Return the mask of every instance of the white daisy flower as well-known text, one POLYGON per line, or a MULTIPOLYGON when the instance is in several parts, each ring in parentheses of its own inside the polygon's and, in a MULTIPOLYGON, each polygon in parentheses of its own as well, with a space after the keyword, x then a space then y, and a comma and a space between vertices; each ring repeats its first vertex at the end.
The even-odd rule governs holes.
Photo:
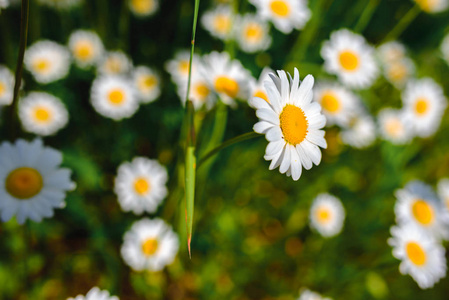
POLYGON ((110 296, 109 292, 105 290, 101 290, 97 287, 93 287, 85 296, 79 295, 74 298, 69 298, 66 300, 118 300, 120 299, 116 296, 110 296))
POLYGON ((248 95, 248 86, 249 78, 251 78, 250 72, 244 68, 239 60, 232 60, 227 52, 223 52, 219 53, 215 51, 203 57, 205 64, 204 73, 204 77, 208 79, 210 84, 223 102, 224 103, 231 106, 236 106, 235 99, 246 99, 248 95))
POLYGON ((311 17, 311 12, 307 6, 308 2, 307 0, 249 0, 257 9, 257 13, 264 19, 271 21, 278 30, 286 34, 290 33, 294 29, 302 29, 311 17))
POLYGON ((449 64, 449 34, 447 35, 446 35, 441 44, 440 48, 443 55, 443 57, 448 64, 449 64))
POLYGON ((102 42, 98 35, 95 32, 86 30, 77 30, 72 33, 69 38, 68 46, 71 53, 76 63, 79 67, 84 68, 90 67, 97 64, 101 59, 103 55, 104 51, 104 47, 102 42))
POLYGON ((330 298, 321 296, 321 295, 313 291, 306 289, 302 291, 298 300, 333 300, 330 298))
POLYGON ((3 105, 9 105, 11 104, 13 99, 14 87, 15 79, 13 74, 7 67, 1 66, 0 67, 0 106, 3 105))
POLYGON ((90 99, 93 106, 96 111, 103 116, 118 120, 131 117, 139 109, 139 102, 132 82, 122 77, 109 75, 110 76, 104 75, 95 79, 92 85, 90 99))
POLYGON ((129 231, 124 234, 124 242, 121 249, 121 253, 124 260, 131 268, 137 271, 147 270, 152 271, 161 271, 167 265, 171 264, 175 258, 179 248, 179 240, 177 234, 172 230, 171 226, 167 225, 162 219, 151 219, 145 218, 134 223, 129 231))
POLYGON ((20 120, 25 131, 44 136, 52 135, 67 125, 68 121, 68 112, 61 100, 50 94, 41 92, 32 92, 19 102, 18 111, 20 120))
POLYGON ((13 144, 6 142, 0 143, 0 206, 1 220, 4 222, 8 221, 15 215, 19 224, 23 224, 27 218, 39 223, 44 218, 52 217, 54 213, 54 208, 63 208, 65 205, 66 192, 75 189, 75 184, 70 180, 71 170, 59 167, 62 161, 62 153, 50 147, 45 147, 41 139, 36 139, 30 142, 20 139, 13 144))
POLYGON ((449 212, 449 178, 442 178, 438 183, 438 195, 447 211, 449 212))
POLYGON ((227 40, 231 36, 234 20, 231 9, 229 5, 218 5, 213 9, 205 12, 201 19, 202 26, 213 36, 219 39, 223 40, 227 40))
POLYGON ((323 193, 318 195, 314 200, 311 207, 309 216, 310 222, 310 226, 316 230, 324 237, 331 237, 335 236, 341 232, 343 225, 345 217, 345 211, 343 206, 340 200, 336 197, 327 193, 323 193))
POLYGON ((407 184, 404 189, 400 189, 395 192, 396 197, 398 200, 395 205, 395 209, 396 219, 398 224, 412 224, 422 229, 426 234, 434 237, 437 239, 449 239, 449 212, 443 209, 443 206, 430 187, 422 182, 416 180, 407 184))
POLYGON ((269 25, 258 16, 253 14, 247 14, 237 19, 235 28, 234 29, 234 33, 237 42, 240 48, 244 51, 248 53, 252 53, 265 50, 269 48, 271 44, 272 40, 269 31, 269 25))
POLYGON ((406 113, 410 116, 413 127, 416 134, 421 137, 428 137, 434 134, 437 130, 439 126, 447 104, 447 100, 444 96, 442 88, 431 78, 424 78, 422 79, 410 81, 406 86, 405 90, 402 95, 402 100, 406 113))
POLYGON ((321 105, 323 114, 326 116, 327 121, 326 125, 331 126, 335 124, 341 126, 348 126, 353 117, 360 109, 360 101, 356 95, 351 91, 336 83, 325 82, 321 82, 317 84, 314 95, 314 100, 321 105))
MULTIPOLYGON (((190 52, 186 50, 177 53, 174 58, 166 63, 165 66, 166 71, 170 74, 173 82, 179 85, 187 84, 188 76, 189 72, 190 52)), ((194 54, 193 59, 192 70, 192 74, 197 73, 196 66, 197 62, 200 60, 199 56, 194 54)))
POLYGON ((384 139, 389 141, 394 144, 402 145, 410 142, 413 137, 413 129, 409 119, 405 113, 401 110, 397 110, 390 108, 385 108, 378 112, 378 121, 380 134, 384 139))
POLYGON ((81 0, 38 0, 38 2, 47 6, 59 9, 69 9, 80 4, 83 1, 81 0))
MULTIPOLYGON (((267 93, 264 86, 264 82, 267 80, 271 80, 269 74, 271 73, 275 73, 271 68, 267 67, 265 67, 262 71, 257 81, 253 78, 250 79, 249 86, 250 94, 251 96, 249 100, 253 97, 257 97, 263 99, 269 103, 269 101, 267 93)), ((249 105, 251 105, 251 101, 249 101, 249 105)))
POLYGON ((384 65, 383 69, 385 78, 392 84, 396 87, 400 88, 404 87, 406 83, 410 80, 413 75, 415 70, 415 66, 412 60, 406 57, 401 59, 384 65))
POLYGON ((401 43, 397 41, 392 41, 383 44, 377 48, 377 54, 382 64, 388 64, 396 61, 401 60, 406 57, 406 50, 405 46, 401 43))
POLYGON ((329 41, 325 41, 321 49, 321 55, 324 60, 324 67, 328 73, 337 75, 341 82, 352 88, 362 89, 370 87, 378 76, 378 68, 375 61, 373 48, 367 44, 363 36, 354 33, 346 29, 341 29, 332 33, 329 41))
POLYGON ((414 0, 415 3, 419 5, 422 10, 428 13, 438 13, 444 11, 448 8, 449 4, 449 0, 414 0))
POLYGON ((30 46, 25 53, 24 60, 25 67, 31 72, 37 82, 45 84, 61 79, 66 77, 69 71, 70 63, 70 53, 66 48, 52 41, 44 40, 46 41, 39 41, 30 46))
POLYGON ((348 127, 346 127, 340 132, 340 136, 343 143, 352 147, 360 149, 366 148, 372 145, 376 139, 376 125, 374 121, 371 116, 366 113, 362 112, 352 118, 348 127))
POLYGON ((144 103, 149 103, 155 101, 159 97, 161 92, 160 89, 160 78, 158 74, 152 69, 148 67, 144 66, 139 66, 134 69, 133 74, 133 78, 134 84, 140 100, 144 103))
POLYGON ((270 74, 270 79, 265 82, 269 102, 261 98, 253 97, 250 104, 257 109, 256 114, 260 121, 252 127, 256 133, 264 134, 269 143, 266 149, 264 158, 272 161, 268 169, 272 170, 279 167, 280 173, 291 176, 295 181, 299 179, 303 168, 310 169, 313 164, 318 165, 321 160, 321 152, 319 147, 326 148, 327 144, 324 138, 325 131, 321 130, 325 125, 327 119, 321 113, 321 106, 313 100, 313 89, 314 77, 308 74, 301 84, 298 70, 295 67, 293 80, 289 80, 285 71, 278 71, 279 78, 274 74, 270 74))
POLYGON ((126 54, 121 51, 112 51, 107 53, 103 59, 100 62, 98 66, 98 70, 100 74, 111 75, 116 75, 128 73, 132 70, 132 62, 126 54))
POLYGON ((131 211, 139 215, 145 211, 151 213, 155 212, 158 206, 164 199, 167 195, 168 191, 166 185, 168 178, 168 174, 166 168, 158 163, 157 161, 141 157, 135 157, 131 163, 124 163, 119 166, 117 176, 115 180, 115 187, 114 189, 121 207, 126 212, 131 211))
POLYGON ((391 229, 392 238, 388 238, 388 244, 393 247, 393 256, 401 261, 399 268, 400 272, 404 275, 409 274, 417 283, 421 289, 425 289, 433 287, 435 283, 446 276, 446 266, 445 249, 434 239, 418 228, 412 225, 394 226, 391 229))
POLYGON ((129 6, 134 15, 141 17, 144 17, 152 15, 158 10, 159 6, 159 0, 129 0, 129 6))

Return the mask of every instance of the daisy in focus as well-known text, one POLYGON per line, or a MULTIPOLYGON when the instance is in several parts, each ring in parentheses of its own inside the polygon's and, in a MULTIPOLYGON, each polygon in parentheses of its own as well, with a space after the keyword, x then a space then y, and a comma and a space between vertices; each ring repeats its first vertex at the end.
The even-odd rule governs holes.
MULTIPOLYGON (((171 76, 173 82, 179 85, 183 84, 187 84, 188 76, 189 72, 190 52, 186 50, 177 53, 173 59, 168 61, 165 65, 165 69, 171 76)), ((199 57, 194 53, 193 59, 192 70, 192 74, 197 73, 196 66, 196 62, 199 62, 199 57)))
POLYGON ((376 129, 376 125, 372 117, 368 114, 362 110, 360 113, 352 118, 348 126, 343 129, 340 133, 340 136, 343 143, 358 149, 366 148, 370 146, 375 142, 377 135, 376 129))
POLYGON ((269 101, 257 97, 251 98, 251 105, 256 108, 256 114, 260 121, 253 126, 254 131, 264 135, 269 142, 264 156, 265 160, 272 161, 268 169, 272 170, 279 167, 280 173, 290 176, 296 181, 301 177, 302 168, 309 169, 314 165, 318 165, 321 160, 321 152, 319 147, 326 148, 327 144, 324 136, 325 132, 321 129, 325 126, 326 120, 325 116, 321 114, 321 106, 313 100, 313 92, 314 78, 309 74, 301 83, 298 71, 295 67, 293 80, 290 82, 285 71, 278 71, 279 77, 274 74, 270 74, 270 80, 264 82, 269 101))
POLYGON ((133 83, 122 77, 116 76, 100 76, 99 78, 95 79, 92 85, 90 99, 95 110, 100 114, 106 117, 111 118, 117 121, 122 119, 131 117, 139 109, 139 103, 133 83))
POLYGON ((438 13, 444 11, 448 8, 449 4, 449 0, 414 0, 415 3, 420 6, 420 7, 424 12, 431 13, 438 13))
POLYGON ((43 136, 53 135, 58 131, 66 126, 68 122, 68 112, 61 100, 49 94, 41 92, 32 92, 19 102, 18 111, 20 120, 25 131, 37 134, 43 136))
POLYGON ((392 226, 391 233, 392 237, 388 239, 388 244, 393 247, 393 256, 401 261, 399 267, 399 271, 404 275, 409 274, 417 283, 421 289, 425 289, 433 287, 440 279, 445 277, 447 268, 446 266, 445 249, 433 238, 418 228, 412 225, 405 226, 392 226))
POLYGON ((134 223, 129 231, 124 234, 124 242, 121 249, 121 253, 124 260, 131 268, 137 271, 141 271, 146 270, 155 272, 160 271, 167 265, 171 264, 174 260, 177 254, 179 247, 179 240, 177 234, 172 230, 171 226, 167 225, 162 219, 150 219, 146 218, 134 223))
POLYGON ((442 178, 438 183, 438 195, 447 211, 449 212, 449 178, 442 178))
POLYGON ((319 232, 322 236, 327 238, 335 236, 341 232, 343 225, 345 217, 345 211, 343 206, 340 200, 334 196, 329 194, 324 193, 317 196, 314 200, 311 207, 309 216, 310 220, 310 226, 319 232))
POLYGON ((114 190, 118 197, 119 204, 124 212, 132 211, 136 214, 140 215, 144 212, 152 213, 156 211, 158 206, 166 197, 168 192, 166 186, 168 175, 166 168, 160 164, 155 160, 148 159, 143 157, 137 157, 130 163, 123 163, 118 169, 117 176, 115 179, 115 186, 114 190))
POLYGON ((9 105, 12 103, 13 97, 13 93, 14 85, 15 81, 13 73, 6 67, 4 66, 0 66, 0 106, 3 105, 9 105))
POLYGON ((298 300, 333 300, 330 298, 321 296, 321 295, 313 291, 306 289, 302 291, 298 300))
POLYGON ((239 46, 243 51, 248 53, 252 53, 265 50, 269 48, 272 41, 271 37, 269 33, 269 27, 267 23, 261 19, 256 15, 251 14, 247 14, 237 19, 235 28, 234 29, 234 34, 237 42, 239 46))
POLYGON ((213 36, 217 38, 222 40, 226 40, 230 38, 234 21, 231 8, 227 5, 220 5, 211 10, 204 13, 201 19, 202 26, 213 36))
POLYGON ((271 21, 277 29, 285 34, 289 34, 292 30, 296 29, 298 30, 302 29, 311 17, 311 12, 307 6, 308 2, 305 0, 249 0, 257 9, 257 13, 263 19, 271 21))
POLYGON ((144 17, 152 15, 158 10, 159 6, 159 0, 129 0, 129 7, 133 14, 140 17, 144 17))
POLYGON ((71 170, 59 167, 62 161, 62 153, 50 147, 45 147, 41 139, 36 139, 30 142, 20 139, 13 144, 6 142, 0 143, 0 208, 1 220, 4 222, 8 221, 15 215, 18 223, 23 224, 27 218, 39 223, 44 218, 48 218, 53 216, 55 208, 63 208, 65 205, 66 192, 75 189, 75 184, 70 180, 71 170))
MULTIPOLYGON (((274 72, 271 68, 267 67, 265 67, 262 71, 260 75, 258 80, 252 79, 249 83, 249 88, 251 97, 256 97, 261 98, 268 102, 269 102, 267 93, 264 86, 264 82, 267 80, 271 80, 269 74, 274 72)), ((249 103, 251 106, 251 101, 249 103)))
POLYGON ((443 57, 449 66, 449 34, 447 35, 446 35, 441 44, 440 49, 442 53, 443 57))
POLYGON ((346 29, 341 29, 332 33, 329 41, 325 41, 321 49, 321 55, 324 60, 324 68, 328 73, 337 75, 340 81, 349 87, 359 89, 365 89, 370 87, 376 79, 378 75, 378 68, 375 61, 373 48, 367 44, 363 36, 352 32, 346 29))
POLYGON ((402 100, 405 112, 407 113, 411 120, 416 135, 423 137, 428 137, 434 134, 439 127, 442 117, 447 106, 447 101, 440 86, 431 78, 425 78, 411 81, 407 84, 402 96, 402 100))
POLYGON ((79 67, 84 68, 90 67, 97 64, 100 60, 104 52, 104 49, 102 41, 96 33, 92 31, 82 30, 77 30, 70 35, 68 45, 70 51, 76 63, 79 67))
POLYGON ((110 296, 109 292, 105 290, 101 290, 97 287, 93 287, 85 296, 79 295, 74 298, 69 298, 66 300, 118 300, 120 299, 116 296, 110 296))
POLYGON ((46 84, 66 77, 69 71, 70 63, 70 53, 66 48, 52 41, 45 40, 37 42, 30 46, 25 53, 24 59, 24 63, 27 70, 30 71, 33 76, 38 83, 46 84))
POLYGON ((98 70, 100 74, 111 75, 116 75, 128 73, 132 70, 132 62, 130 58, 124 53, 120 51, 112 51, 107 53, 105 57, 101 60, 98 66, 98 70))
POLYGON ((145 103, 149 103, 155 101, 160 95, 160 78, 158 74, 152 69, 144 66, 139 66, 134 69, 133 74, 133 79, 136 91, 141 102, 145 103))
POLYGON ((405 144, 411 141, 413 137, 413 129, 409 119, 405 113, 401 110, 397 110, 389 108, 385 108, 378 112, 378 122, 380 134, 385 140, 389 141, 394 144, 401 145, 405 144))

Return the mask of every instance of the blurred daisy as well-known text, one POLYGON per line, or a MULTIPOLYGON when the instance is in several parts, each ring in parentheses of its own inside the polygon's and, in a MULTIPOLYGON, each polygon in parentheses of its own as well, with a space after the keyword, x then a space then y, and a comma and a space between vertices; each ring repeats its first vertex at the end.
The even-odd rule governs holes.
POLYGON ((405 113, 401 110, 397 110, 389 108, 385 108, 379 111, 378 118, 378 122, 380 131, 380 135, 386 140, 390 141, 391 143, 400 145, 408 143, 413 137, 413 130, 409 119, 405 113))
POLYGON ((443 40, 440 47, 441 51, 443 55, 443 57, 449 65, 449 33, 443 40))
POLYGON ((357 112, 359 109, 360 101, 354 93, 339 84, 326 82, 322 82, 317 85, 314 95, 314 100, 320 104, 323 110, 323 113, 326 117, 327 121, 326 125, 330 126, 336 124, 340 126, 348 126, 351 119, 357 112))
POLYGON ((418 228, 412 225, 405 226, 392 226, 391 231, 392 237, 388 239, 389 245, 393 247, 393 256, 401 261, 399 268, 400 272, 404 275, 409 274, 417 283, 421 289, 425 289, 433 287, 435 283, 446 276, 446 266, 445 249, 434 239, 418 228))
POLYGON ((449 178, 442 178, 438 183, 438 194, 443 204, 446 208, 447 211, 449 211, 449 178))
POLYGON ((123 211, 132 211, 136 214, 140 215, 145 211, 151 213, 155 212, 158 206, 166 197, 168 192, 166 186, 168 176, 166 168, 158 163, 157 161, 141 157, 135 157, 131 163, 124 163, 118 168, 118 172, 115 181, 115 193, 117 194, 119 203, 123 211))
POLYGON ((442 88, 431 78, 424 78, 422 79, 410 81, 407 85, 402 95, 402 100, 406 113, 410 116, 413 127, 416 134, 421 137, 428 137, 434 134, 437 130, 439 126, 447 104, 447 100, 444 96, 442 88))
POLYGON ((430 187, 422 182, 416 180, 407 184, 404 189, 400 189, 395 192, 397 200, 395 207, 395 211, 397 223, 406 225, 410 223, 422 229, 427 235, 431 235, 437 239, 445 239, 449 238, 449 212, 441 208, 444 208, 430 187))
POLYGON ((248 53, 253 53, 258 51, 262 51, 268 49, 271 44, 272 40, 269 31, 269 27, 267 23, 261 19, 256 15, 251 14, 247 14, 242 17, 238 18, 234 29, 237 43, 242 50, 248 53))
MULTIPOLYGON (((209 81, 205 78, 204 74, 203 65, 199 63, 197 65, 197 72, 193 73, 191 79, 191 83, 189 99, 193 102, 195 109, 198 110, 205 106, 208 109, 212 108, 216 101, 216 96, 212 89, 209 85, 209 81)), ((178 84, 178 94, 180 98, 183 105, 185 105, 187 90, 187 80, 185 82, 178 84)))
POLYGON ((159 6, 159 0, 129 0, 129 5, 130 9, 135 15, 140 17, 144 17, 152 15, 158 10, 159 6))
POLYGON ((447 0, 414 0, 420 7, 422 10, 428 13, 438 13, 443 11, 447 9, 449 5, 449 1, 447 0))
POLYGON ((61 100, 49 94, 41 92, 32 92, 20 101, 18 109, 20 120, 25 131, 44 136, 52 135, 67 125, 68 121, 68 114, 67 110, 61 101, 61 100))
MULTIPOLYGON (((262 71, 260 75, 258 80, 255 80, 253 77, 251 81, 250 79, 249 85, 250 93, 251 97, 256 97, 261 98, 268 102, 269 102, 267 93, 264 86, 264 82, 267 80, 270 80, 269 74, 274 72, 271 68, 267 67, 265 67, 262 71)), ((251 105, 251 102, 248 103, 251 105)))
POLYGON ((3 105, 9 105, 11 104, 13 99, 14 85, 15 81, 13 73, 6 67, 2 66, 0 66, 0 106, 3 105))
POLYGON ((179 248, 179 242, 177 234, 172 230, 171 226, 167 225, 162 219, 151 219, 146 218, 134 223, 129 231, 124 234, 124 242, 121 249, 121 253, 124 260, 131 268, 137 271, 147 270, 152 271, 161 271, 167 265, 171 264, 175 258, 179 248))
POLYGON ((401 59, 384 65, 384 75, 387 80, 395 86, 399 88, 402 88, 413 75, 415 68, 414 64, 412 60, 406 57, 401 59))
POLYGON ((91 92, 91 102, 95 110, 103 116, 118 120, 131 117, 139 108, 139 102, 134 88, 132 83, 126 79, 118 76, 101 76, 93 81, 91 92))
POLYGON ((69 298, 66 300, 118 300, 120 299, 116 296, 110 296, 109 292, 105 290, 101 290, 97 287, 93 287, 85 296, 79 295, 74 298, 69 298))
POLYGON ((25 53, 24 62, 26 68, 34 77, 37 82, 45 84, 61 79, 67 76, 70 65, 70 53, 66 48, 52 41, 45 40, 37 42, 30 46, 25 53))
MULTIPOLYGON (((170 75, 171 75, 172 81, 179 85, 182 84, 186 84, 188 79, 189 70, 190 52, 186 50, 177 53, 173 59, 169 61, 165 64, 165 68, 170 75)), ((194 54, 193 59, 192 74, 196 74, 196 64, 199 60, 198 56, 194 54)))
POLYGON ((133 78, 134 84, 140 100, 144 103, 149 103, 155 101, 160 95, 160 78, 155 71, 150 68, 143 66, 139 66, 134 69, 133 74, 133 78))
POLYGON ((101 40, 95 32, 86 30, 77 30, 70 35, 68 45, 70 51, 76 63, 79 67, 84 68, 92 66, 97 64, 101 58, 104 52, 104 48, 101 40))
POLYGON ((374 121, 371 116, 366 113, 361 112, 352 118, 348 127, 346 127, 340 132, 341 139, 344 144, 349 145, 355 148, 362 149, 368 147, 372 145, 376 139, 376 125, 374 121))
POLYGON ((130 72, 132 68, 132 62, 128 56, 124 53, 120 51, 113 51, 107 53, 105 57, 100 62, 98 66, 98 70, 101 74, 112 75, 124 74, 130 72))
POLYGON ((52 148, 45 147, 41 139, 36 139, 30 142, 20 139, 13 144, 6 142, 0 143, 0 208, 1 218, 3 222, 9 221, 15 215, 19 224, 23 224, 27 218, 39 223, 44 218, 52 217, 54 208, 63 208, 65 205, 66 192, 75 189, 75 184, 70 180, 71 170, 59 167, 62 161, 62 153, 52 148))
POLYGON ((203 75, 208 79, 210 84, 223 102, 228 105, 235 106, 235 99, 245 99, 248 95, 248 81, 251 76, 248 70, 246 70, 238 60, 232 60, 227 52, 223 52, 219 53, 214 51, 214 52, 204 56, 205 68, 203 75))
POLYGON ((363 36, 354 33, 346 29, 341 29, 332 33, 329 41, 325 41, 321 49, 321 55, 324 60, 324 67, 328 73, 337 75, 340 80, 348 87, 362 89, 370 87, 378 75, 378 69, 374 57, 373 48, 367 44, 363 36))
POLYGON ((306 289, 302 291, 298 300, 333 300, 330 298, 324 297, 317 293, 307 289, 306 289))
POLYGON ((50 7, 61 9, 68 9, 77 5, 78 5, 83 1, 79 0, 38 0, 39 3, 46 5, 50 7))
POLYGON ((327 237, 332 237, 340 233, 342 229, 345 216, 345 212, 344 208, 339 199, 334 196, 329 194, 324 193, 317 196, 314 200, 312 204, 309 217, 310 219, 310 226, 319 232, 322 236, 327 237))
POLYGON ((231 9, 229 5, 219 5, 215 7, 215 8, 204 13, 201 19, 202 26, 213 36, 219 39, 223 40, 227 40, 230 36, 232 32, 233 22, 234 22, 231 9))
POLYGON ((388 42, 383 44, 377 48, 377 53, 379 58, 383 65, 384 64, 388 64, 402 59, 405 58, 406 53, 406 49, 404 45, 402 43, 395 41, 391 41, 393 42, 388 42))
POLYGON ((7 8, 9 5, 9 1, 7 0, 0 0, 0 13, 1 11, 1 10, 7 8))
POLYGON ((253 97, 250 104, 257 109, 256 114, 260 120, 253 128, 256 133, 264 134, 269 143, 266 149, 264 158, 272 161, 268 169, 272 170, 279 167, 280 173, 291 176, 295 181, 299 179, 303 168, 310 169, 313 164, 318 165, 321 160, 321 152, 319 147, 326 148, 327 144, 324 138, 325 131, 319 129, 324 128, 326 121, 325 116, 321 114, 321 106, 313 100, 313 89, 314 77, 309 74, 301 83, 298 71, 295 67, 293 80, 290 82, 285 71, 278 71, 279 78, 274 74, 270 74, 270 79, 265 84, 269 102, 261 98, 253 97))
POLYGON ((310 18, 312 12, 308 9, 306 0, 248 0, 257 8, 257 12, 263 19, 270 20, 278 30, 286 34, 290 33, 294 29, 302 29, 310 18))

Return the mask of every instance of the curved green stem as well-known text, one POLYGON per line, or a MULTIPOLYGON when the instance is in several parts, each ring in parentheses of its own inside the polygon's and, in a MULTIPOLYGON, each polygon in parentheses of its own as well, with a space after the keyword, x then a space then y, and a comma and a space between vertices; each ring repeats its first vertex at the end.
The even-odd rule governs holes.
POLYGON ((370 0, 368 4, 363 11, 362 14, 354 28, 354 31, 359 33, 363 32, 366 27, 371 19, 377 7, 381 0, 370 0))
POLYGON ((420 9, 419 5, 415 5, 405 14, 397 24, 387 35, 382 41, 381 43, 383 43, 387 41, 397 39, 411 23, 419 14, 421 11, 421 7, 420 9))

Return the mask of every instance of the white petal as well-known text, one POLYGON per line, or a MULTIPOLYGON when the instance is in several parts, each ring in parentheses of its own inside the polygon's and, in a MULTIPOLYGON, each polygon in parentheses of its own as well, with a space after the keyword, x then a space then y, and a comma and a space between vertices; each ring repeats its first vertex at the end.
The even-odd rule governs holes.
POLYGON ((280 125, 280 121, 279 118, 273 110, 267 109, 258 109, 256 112, 257 118, 258 116, 261 120, 269 122, 275 125, 280 125))

